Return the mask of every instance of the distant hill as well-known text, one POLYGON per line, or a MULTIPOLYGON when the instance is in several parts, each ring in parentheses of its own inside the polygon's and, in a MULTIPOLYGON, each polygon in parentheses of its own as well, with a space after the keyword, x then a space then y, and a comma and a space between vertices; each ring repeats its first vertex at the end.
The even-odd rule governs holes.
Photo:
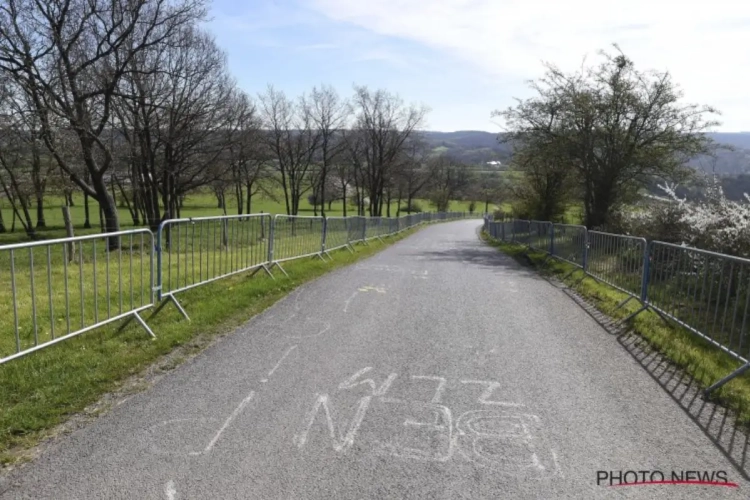
MULTIPOLYGON (((425 133, 425 137, 432 148, 436 153, 447 153, 464 162, 475 165, 482 164, 492 161, 499 161, 504 164, 508 162, 512 155, 512 149, 506 144, 499 144, 498 139, 498 134, 484 131, 472 131, 438 132, 430 131, 425 133)), ((750 132, 740 132, 738 133, 714 133, 709 135, 712 139, 721 145, 728 145, 734 150, 726 149, 720 149, 717 153, 716 158, 706 157, 700 157, 693 160, 691 164, 694 168, 708 172, 713 172, 725 176, 735 176, 743 174, 750 174, 750 132)))
POLYGON ((738 133, 718 133, 708 134, 717 142, 723 144, 727 144, 738 148, 750 150, 750 132, 740 132, 738 133))

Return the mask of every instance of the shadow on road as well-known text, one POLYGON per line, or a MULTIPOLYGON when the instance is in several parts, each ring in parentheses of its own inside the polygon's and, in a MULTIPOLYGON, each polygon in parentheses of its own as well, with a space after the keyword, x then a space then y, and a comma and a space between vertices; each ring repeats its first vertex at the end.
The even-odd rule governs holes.
POLYGON ((678 367, 659 353, 649 347, 648 342, 640 336, 632 332, 629 326, 622 324, 603 313, 573 290, 562 284, 548 280, 555 286, 561 289, 578 305, 583 309, 609 333, 617 336, 617 341, 689 417, 724 455, 746 480, 750 480, 750 465, 748 461, 748 450, 750 446, 750 437, 736 423, 735 416, 727 409, 703 398, 701 389, 695 377, 678 367))
POLYGON ((511 257, 501 253, 489 247, 483 248, 476 245, 465 244, 456 246, 445 250, 421 251, 420 254, 424 259, 433 261, 460 262, 482 268, 496 271, 511 272, 516 275, 522 276, 534 279, 543 279, 537 272, 519 263, 511 257))

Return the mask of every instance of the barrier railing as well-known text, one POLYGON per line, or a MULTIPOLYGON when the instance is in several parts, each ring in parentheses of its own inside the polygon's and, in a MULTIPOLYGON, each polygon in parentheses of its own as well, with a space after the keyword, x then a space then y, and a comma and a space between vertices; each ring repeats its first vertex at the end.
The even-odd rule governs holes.
POLYGON ((668 318, 722 350, 743 363, 742 367, 710 386, 707 391, 715 390, 750 368, 750 340, 748 336, 750 305, 750 260, 662 242, 654 241, 649 248, 648 306, 664 317, 668 318))
POLYGON ((326 217, 325 222, 324 249, 323 250, 327 255, 330 251, 342 248, 346 248, 351 251, 352 251, 349 240, 349 236, 347 218, 341 217, 326 217))
POLYGON ((512 220, 512 240, 517 242, 528 246, 530 238, 530 221, 526 220, 512 220))
POLYGON ((246 272, 252 275, 263 269, 273 278, 271 270, 274 266, 286 273, 280 263, 310 256, 323 258, 324 253, 338 248, 351 247, 351 243, 394 234, 422 223, 467 218, 465 213, 453 212, 438 214, 420 213, 394 218, 327 218, 261 214, 172 219, 164 220, 155 233, 142 229, 0 246, 0 364, 103 326, 122 320, 121 328, 135 319, 153 338, 154 334, 140 314, 158 303, 155 314, 171 301, 185 318, 190 318, 176 297, 181 292, 231 276, 246 272))
POLYGON ((0 247, 0 327, 3 334, 0 338, 0 364, 20 357, 114 322, 135 319, 153 337, 153 333, 139 313, 153 306, 154 246, 152 233, 146 229, 135 230, 10 245, 0 247), (110 248, 114 238, 117 248, 110 248))
POLYGON ((286 275, 287 273, 279 263, 296 259, 308 257, 318 257, 323 261, 324 218, 319 216, 295 216, 276 214, 273 223, 271 247, 269 253, 270 268, 277 267, 286 275))
POLYGON ((739 368, 705 389, 707 395, 750 369, 750 260, 658 241, 648 242, 643 238, 587 230, 584 226, 552 224, 548 249, 545 224, 538 221, 514 220, 504 223, 485 218, 485 230, 492 239, 522 243, 573 265, 582 270, 585 274, 611 286, 628 296, 617 308, 636 298, 642 307, 622 320, 627 321, 646 310, 653 310, 666 321, 674 322, 742 363, 739 368))
POLYGON ((644 276, 646 248, 646 239, 593 231, 588 231, 587 265, 586 270, 589 275, 633 297, 645 302, 644 276))
POLYGON ((529 222, 529 238, 528 243, 529 247, 541 251, 551 253, 552 239, 552 233, 553 227, 551 222, 547 222, 533 220, 529 222))
POLYGON ((268 267, 271 227, 271 219, 269 214, 258 214, 174 219, 169 219, 162 222, 157 231, 157 298, 161 302, 155 314, 163 308, 167 301, 171 301, 185 318, 189 319, 188 314, 176 298, 177 293, 236 274, 253 270, 256 272, 262 269, 270 275, 268 267))
POLYGON ((366 222, 366 228, 365 230, 366 238, 364 239, 369 240, 379 238, 384 235, 387 234, 384 230, 383 219, 382 217, 370 217, 366 222))
POLYGON ((348 240, 350 244, 366 241, 366 228, 367 218, 362 216, 355 217, 347 217, 348 240))
POLYGON ((388 230, 387 230, 386 234, 395 234, 399 232, 399 219, 397 218, 388 218, 387 221, 388 230))
POLYGON ((569 263, 582 269, 586 267, 587 243, 587 231, 586 226, 561 224, 554 224, 553 229, 552 248, 551 252, 552 256, 569 263))

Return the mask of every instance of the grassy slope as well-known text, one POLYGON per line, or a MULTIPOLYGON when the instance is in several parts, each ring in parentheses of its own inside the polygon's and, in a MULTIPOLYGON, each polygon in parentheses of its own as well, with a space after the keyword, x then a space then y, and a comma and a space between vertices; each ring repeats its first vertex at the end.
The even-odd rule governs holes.
MULTIPOLYGON (((631 323, 633 330, 647 341, 651 348, 655 349, 690 375, 704 388, 735 370, 739 366, 738 362, 693 334, 675 325, 668 325, 657 315, 649 310, 635 317, 631 323)), ((589 300, 602 312, 615 319, 622 319, 639 309, 640 305, 635 299, 617 311, 616 307, 628 296, 589 277, 578 283, 582 273, 577 271, 573 276, 563 280, 568 286, 573 286, 576 291, 589 300)), ((750 427, 750 374, 736 378, 713 394, 714 399, 736 412, 739 423, 750 427)), ((574 267, 555 259, 549 259, 543 264, 545 254, 538 252, 528 252, 526 246, 493 241, 484 236, 485 240, 502 251, 517 258, 527 255, 537 268, 550 275, 562 280, 574 267)))
POLYGON ((186 323, 170 304, 149 323, 158 337, 151 341, 146 333, 134 324, 117 334, 114 327, 106 327, 83 335, 15 361, 0 366, 0 463, 9 464, 27 458, 29 450, 42 439, 54 433, 56 426, 100 399, 103 394, 120 389, 124 380, 143 372, 146 367, 161 361, 163 370, 173 368, 192 352, 200 351, 216 335, 227 332, 273 304, 296 287, 329 271, 373 254, 415 230, 411 230, 386 239, 386 244, 375 240, 367 246, 358 246, 355 255, 343 250, 332 252, 334 262, 326 263, 319 260, 302 259, 284 264, 290 278, 275 271, 276 280, 271 280, 262 271, 249 280, 246 274, 224 279, 180 294, 179 299, 193 320, 186 323), (179 353, 166 358, 176 348, 179 353))

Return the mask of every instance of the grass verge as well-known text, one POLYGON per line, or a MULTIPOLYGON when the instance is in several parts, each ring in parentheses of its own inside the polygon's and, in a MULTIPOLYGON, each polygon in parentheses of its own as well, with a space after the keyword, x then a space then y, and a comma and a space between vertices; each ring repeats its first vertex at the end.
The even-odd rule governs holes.
POLYGON ((32 448, 45 439, 61 432, 60 425, 85 411, 93 416, 107 408, 101 404, 90 407, 111 392, 138 392, 149 385, 136 379, 148 369, 164 372, 172 369, 207 346, 217 336, 227 333, 273 304, 295 288, 328 272, 374 254, 419 229, 411 229, 396 235, 357 246, 354 255, 345 249, 331 252, 334 261, 324 262, 319 259, 303 259, 283 263, 289 277, 275 271, 275 281, 262 272, 248 279, 248 272, 192 289, 178 295, 179 300, 191 316, 192 322, 185 322, 173 306, 168 305, 149 323, 158 338, 152 340, 134 322, 119 334, 116 326, 102 328, 0 366, 0 465, 6 466, 27 460, 33 456, 32 448))
MULTIPOLYGON (((665 323, 656 313, 646 310, 630 321, 631 331, 644 339, 650 349, 654 349, 690 376, 700 387, 705 388, 741 366, 738 361, 678 325, 665 323)), ((553 258, 545 259, 546 253, 530 250, 524 245, 500 242, 490 239, 486 233, 482 233, 483 240, 526 265, 530 264, 543 274, 563 282, 604 314, 614 319, 623 319, 640 308, 640 303, 632 299, 626 306, 616 309, 628 296, 619 291, 588 276, 581 281, 582 272, 577 272, 570 277, 566 277, 575 267, 553 258)), ((710 395, 712 400, 732 410, 737 415, 737 423, 746 428, 750 428, 750 375, 739 376, 710 395)))

